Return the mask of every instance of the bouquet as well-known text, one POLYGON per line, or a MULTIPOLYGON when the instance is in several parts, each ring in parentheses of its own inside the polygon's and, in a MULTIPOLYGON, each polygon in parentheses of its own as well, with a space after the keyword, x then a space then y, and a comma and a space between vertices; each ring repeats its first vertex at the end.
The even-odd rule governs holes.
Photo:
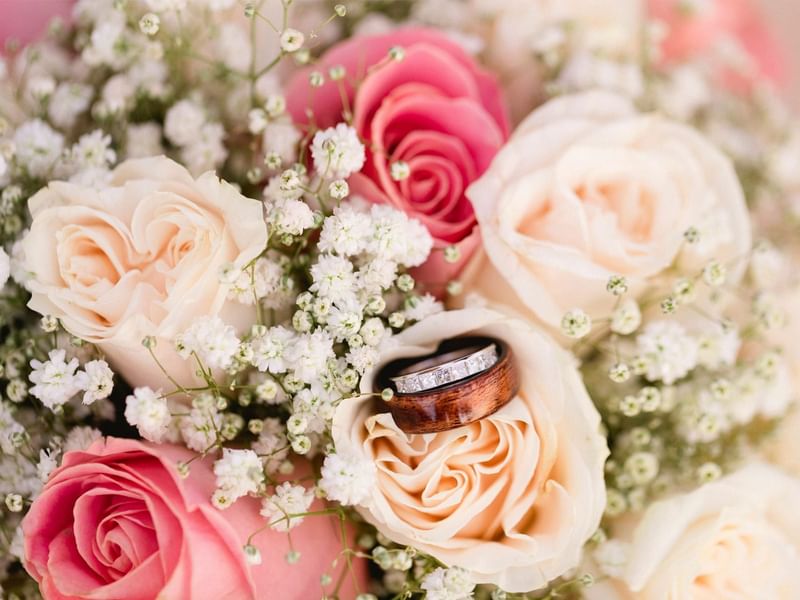
POLYGON ((800 597, 800 422, 793 402, 800 369, 800 331, 791 316, 799 298, 800 124, 781 99, 782 56, 746 1, 584 0, 578 2, 454 0, 76 0, 69 19, 54 20, 39 41, 7 44, 0 67, 0 583, 7 598, 84 599, 592 600, 793 599, 800 597))

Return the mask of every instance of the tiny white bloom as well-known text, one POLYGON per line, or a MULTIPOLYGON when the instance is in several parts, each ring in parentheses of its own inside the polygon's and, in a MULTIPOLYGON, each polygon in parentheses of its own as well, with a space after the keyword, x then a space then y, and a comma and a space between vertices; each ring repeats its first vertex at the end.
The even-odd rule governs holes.
POLYGON ((318 379, 326 368, 328 360, 335 357, 333 349, 333 340, 327 332, 320 330, 310 333, 306 333, 296 336, 292 344, 286 351, 285 356, 288 361, 288 366, 294 376, 304 383, 311 383, 318 379))
POLYGON ((644 376, 650 381, 660 380, 669 385, 682 378, 697 365, 699 348, 696 340, 688 334, 683 326, 672 320, 651 322, 637 338, 637 345, 639 353, 647 359, 647 368, 644 376))
POLYGON ((370 214, 372 221, 372 234, 368 242, 367 251, 376 257, 391 260, 408 267, 420 266, 427 259, 433 246, 433 241, 426 227, 417 220, 408 218, 404 213, 386 205, 373 204, 370 210, 370 214))
POLYGON ((160 391, 155 391, 148 387, 139 387, 134 389, 133 395, 129 395, 126 400, 125 417, 129 424, 136 427, 143 438, 156 443, 160 443, 166 435, 171 421, 171 417, 166 399, 162 396, 160 391))
POLYGON ((78 358, 73 358, 67 363, 66 358, 66 352, 63 348, 49 351, 49 360, 42 362, 35 359, 31 361, 32 371, 29 378, 34 385, 29 391, 35 397, 42 401, 44 405, 51 409, 64 404, 81 390, 80 382, 75 372, 79 364, 78 358))
POLYGON ((407 304, 405 311, 406 317, 411 320, 420 321, 432 315, 444 310, 443 304, 430 294, 425 294, 424 296, 412 298, 407 304))
POLYGON ((345 180, 339 179, 334 181, 329 184, 329 193, 331 198, 339 200, 346 198, 349 194, 349 186, 345 180))
POLYGON ((424 577, 421 583, 421 588, 426 591, 425 600, 470 600, 473 596, 473 591, 476 585, 467 571, 458 567, 451 568, 438 568, 424 577))
POLYGON ((12 439, 25 432, 24 427, 14 419, 11 407, 7 402, 0 401, 0 450, 7 455, 13 455, 17 450, 12 439))
POLYGON ((725 367, 732 366, 735 362, 741 345, 741 341, 737 329, 732 326, 723 330, 705 333, 698 336, 698 352, 697 359, 699 364, 711 370, 719 370, 725 367))
POLYGON ((349 350, 345 357, 348 363, 352 365, 358 373, 363 374, 373 368, 377 363, 379 357, 379 353, 375 347, 367 345, 363 345, 349 350))
POLYGON ((561 321, 561 329, 563 333, 569 337, 578 339, 586 336, 591 331, 592 325, 592 319, 582 309, 576 308, 565 313, 561 321))
POLYGON ((67 452, 77 450, 85 450, 94 442, 102 437, 102 433, 98 430, 94 428, 86 426, 77 426, 69 430, 63 446, 63 452, 67 452))
POLYGON ((113 373, 106 361, 102 360, 94 360, 84 364, 84 372, 85 376, 82 382, 82 387, 85 391, 83 398, 83 403, 89 405, 93 403, 97 400, 107 398, 110 394, 113 388, 113 373))
POLYGON ((342 204, 334 209, 334 213, 324 220, 318 244, 319 249, 323 252, 334 253, 344 256, 352 256, 362 253, 366 248, 367 240, 371 232, 371 223, 369 215, 362 211, 357 210, 350 204, 342 204))
POLYGON ((57 453, 49 449, 42 449, 39 453, 39 461, 37 464, 37 474, 40 480, 44 483, 46 483, 52 471, 58 466, 57 453))
POLYGON ((334 307, 327 319, 326 327, 336 341, 344 341, 349 337, 357 333, 361 327, 362 317, 361 311, 356 311, 344 310, 334 307))
POLYGON ((233 327, 224 323, 218 316, 199 318, 184 332, 177 337, 176 346, 179 354, 186 359, 196 354, 206 368, 215 369, 228 369, 232 364, 240 343, 233 327))
POLYGON ((293 485, 289 482, 285 482, 275 488, 275 494, 263 500, 261 513, 268 521, 273 529, 277 531, 287 531, 303 523, 303 516, 294 516, 308 511, 314 500, 314 491, 301 485, 293 485))
POLYGON ((320 296, 327 298, 333 303, 341 302, 351 299, 355 290, 356 279, 353 269, 353 263, 345 258, 335 255, 322 254, 311 268, 311 274, 313 282, 309 289, 320 296))
POLYGON ((181 417, 178 425, 181 438, 188 448, 197 452, 206 452, 214 447, 218 442, 217 432, 221 430, 223 423, 222 416, 214 404, 213 398, 209 395, 203 395, 194 400, 188 416, 181 417))
POLYGON ((62 135, 54 130, 42 120, 36 119, 24 123, 16 130, 13 139, 15 147, 15 161, 33 177, 42 177, 47 176, 63 152, 64 140, 62 135))
POLYGON ((291 53, 295 52, 301 48, 305 40, 305 37, 303 33, 295 29, 289 28, 283 31, 280 37, 280 46, 283 51, 287 53, 291 53))
POLYGON ((193 142, 202 126, 206 123, 206 118, 202 109, 198 104, 191 100, 181 100, 172 106, 167 112, 164 123, 164 131, 166 136, 169 141, 178 146, 186 146, 193 142))
POLYGON ((3 248, 0 245, 0 290, 4 287, 9 278, 11 269, 11 262, 10 258, 3 248))
POLYGON ((283 423, 278 418, 268 418, 263 421, 261 431, 257 440, 252 444, 252 448, 258 455, 264 465, 266 472, 271 474, 277 472, 282 462, 287 458, 289 443, 283 423))
POLYGON ((298 144, 302 138, 302 134, 292 122, 287 119, 267 122, 262 130, 263 150, 266 155, 273 154, 280 158, 280 164, 291 164, 297 159, 298 149, 298 144))
POLYGON ((267 205, 267 222, 275 233, 279 235, 301 235, 305 230, 314 226, 315 222, 313 211, 304 201, 287 198, 279 198, 267 205))
POLYGON ((321 471, 321 477, 319 484, 329 499, 339 502, 344 505, 359 505, 365 502, 370 496, 375 483, 376 473, 376 466, 370 461, 352 454, 334 453, 326 456, 321 471))
POLYGON ((277 374, 284 373, 290 367, 286 359, 286 353, 293 343, 295 337, 295 333, 281 326, 276 326, 267 330, 263 335, 256 337, 250 342, 254 352, 252 363, 259 371, 277 374))
POLYGON ((61 129, 70 129, 79 115, 83 113, 89 108, 94 92, 91 86, 73 82, 62 82, 56 89, 48 105, 48 114, 52 123, 61 129))
POLYGON ((264 482, 264 474, 262 464, 254 450, 223 448, 223 457, 214 462, 214 472, 216 479, 217 492, 221 492, 229 503, 245 495, 255 493, 264 482))
POLYGON ((198 175, 206 171, 219 167, 227 157, 227 150, 224 145, 225 129, 220 123, 206 123, 200 129, 199 133, 193 132, 192 141, 182 148, 181 158, 190 172, 194 175, 198 175))
POLYGON ((638 304, 635 300, 628 298, 621 302, 619 306, 613 311, 610 329, 613 332, 623 335, 627 335, 634 332, 640 326, 642 318, 638 304))
POLYGON ((110 135, 99 129, 97 129, 80 137, 77 143, 72 146, 69 151, 69 161, 76 169, 81 170, 95 168, 104 168, 114 163, 116 159, 116 154, 111 147, 112 141, 110 135))
POLYGON ((334 127, 319 131, 314 136, 311 146, 311 154, 317 173, 325 178, 334 179, 345 179, 362 168, 365 161, 365 150, 355 129, 344 123, 340 123, 334 127))

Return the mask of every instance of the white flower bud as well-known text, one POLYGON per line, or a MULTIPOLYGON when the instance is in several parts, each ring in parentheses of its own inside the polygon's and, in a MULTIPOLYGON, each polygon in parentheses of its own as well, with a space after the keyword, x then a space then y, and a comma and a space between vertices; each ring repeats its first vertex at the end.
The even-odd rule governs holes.
POLYGON ((403 161, 396 161, 390 164, 390 174, 391 178, 395 181, 401 181, 407 179, 410 175, 410 167, 407 162, 403 161))
POLYGON ((159 31, 160 23, 160 18, 155 13, 147 13, 140 18, 139 25, 140 31, 146 35, 153 36, 159 31))
POLYGON ((626 335, 633 333, 640 326, 642 318, 638 304, 633 299, 626 299, 613 311, 610 329, 615 333, 626 335))
POLYGON ((561 329, 563 333, 569 337, 577 339, 584 337, 591 331, 592 323, 591 318, 581 309, 577 308, 569 311, 563 316, 561 323, 561 329))
POLYGON ((727 272, 725 266, 717 261, 712 261, 703 269, 703 278, 706 283, 711 286, 716 287, 723 285, 725 283, 727 272))
POLYGON ((305 38, 303 33, 295 29, 288 28, 280 35, 280 46, 283 51, 287 53, 293 53, 300 49, 303 45, 305 38))
POLYGON ((260 552, 258 548, 250 544, 248 544, 243 547, 243 549, 245 556, 246 562, 251 565, 260 565, 262 562, 262 557, 260 552))

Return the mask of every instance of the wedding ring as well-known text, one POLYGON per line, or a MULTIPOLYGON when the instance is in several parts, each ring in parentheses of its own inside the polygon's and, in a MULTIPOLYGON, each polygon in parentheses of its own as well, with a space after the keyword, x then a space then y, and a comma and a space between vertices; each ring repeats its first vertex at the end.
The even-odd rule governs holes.
POLYGON ((376 382, 380 389, 388 387, 396 393, 385 403, 398 426, 406 433, 431 433, 445 431, 473 423, 494 413, 511 400, 519 390, 519 377, 510 347, 502 341, 489 338, 466 337, 447 340, 440 345, 436 352, 426 356, 398 360, 388 364, 379 372, 376 382))
POLYGON ((485 370, 496 364, 498 357, 496 344, 492 342, 480 348, 474 347, 468 347, 447 352, 424 359, 404 369, 397 376, 389 378, 394 382, 397 392, 401 394, 409 394, 431 390, 441 386, 460 381, 485 370))

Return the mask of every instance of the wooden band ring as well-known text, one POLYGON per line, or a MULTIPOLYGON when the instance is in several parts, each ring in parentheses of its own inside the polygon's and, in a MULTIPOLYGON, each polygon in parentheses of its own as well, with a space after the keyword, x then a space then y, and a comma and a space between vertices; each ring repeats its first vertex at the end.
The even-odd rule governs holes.
POLYGON ((447 431, 478 421, 496 412, 510 401, 519 392, 520 378, 510 346, 501 340, 471 337, 448 340, 442 343, 435 353, 428 356, 396 360, 386 365, 378 374, 376 381, 381 390, 387 387, 396 392, 391 399, 384 402, 399 428, 408 433, 417 434, 447 431), (481 372, 458 381, 426 391, 405 394, 397 393, 390 378, 417 362, 422 363, 459 348, 494 342, 498 349, 498 360, 494 365, 481 372))

